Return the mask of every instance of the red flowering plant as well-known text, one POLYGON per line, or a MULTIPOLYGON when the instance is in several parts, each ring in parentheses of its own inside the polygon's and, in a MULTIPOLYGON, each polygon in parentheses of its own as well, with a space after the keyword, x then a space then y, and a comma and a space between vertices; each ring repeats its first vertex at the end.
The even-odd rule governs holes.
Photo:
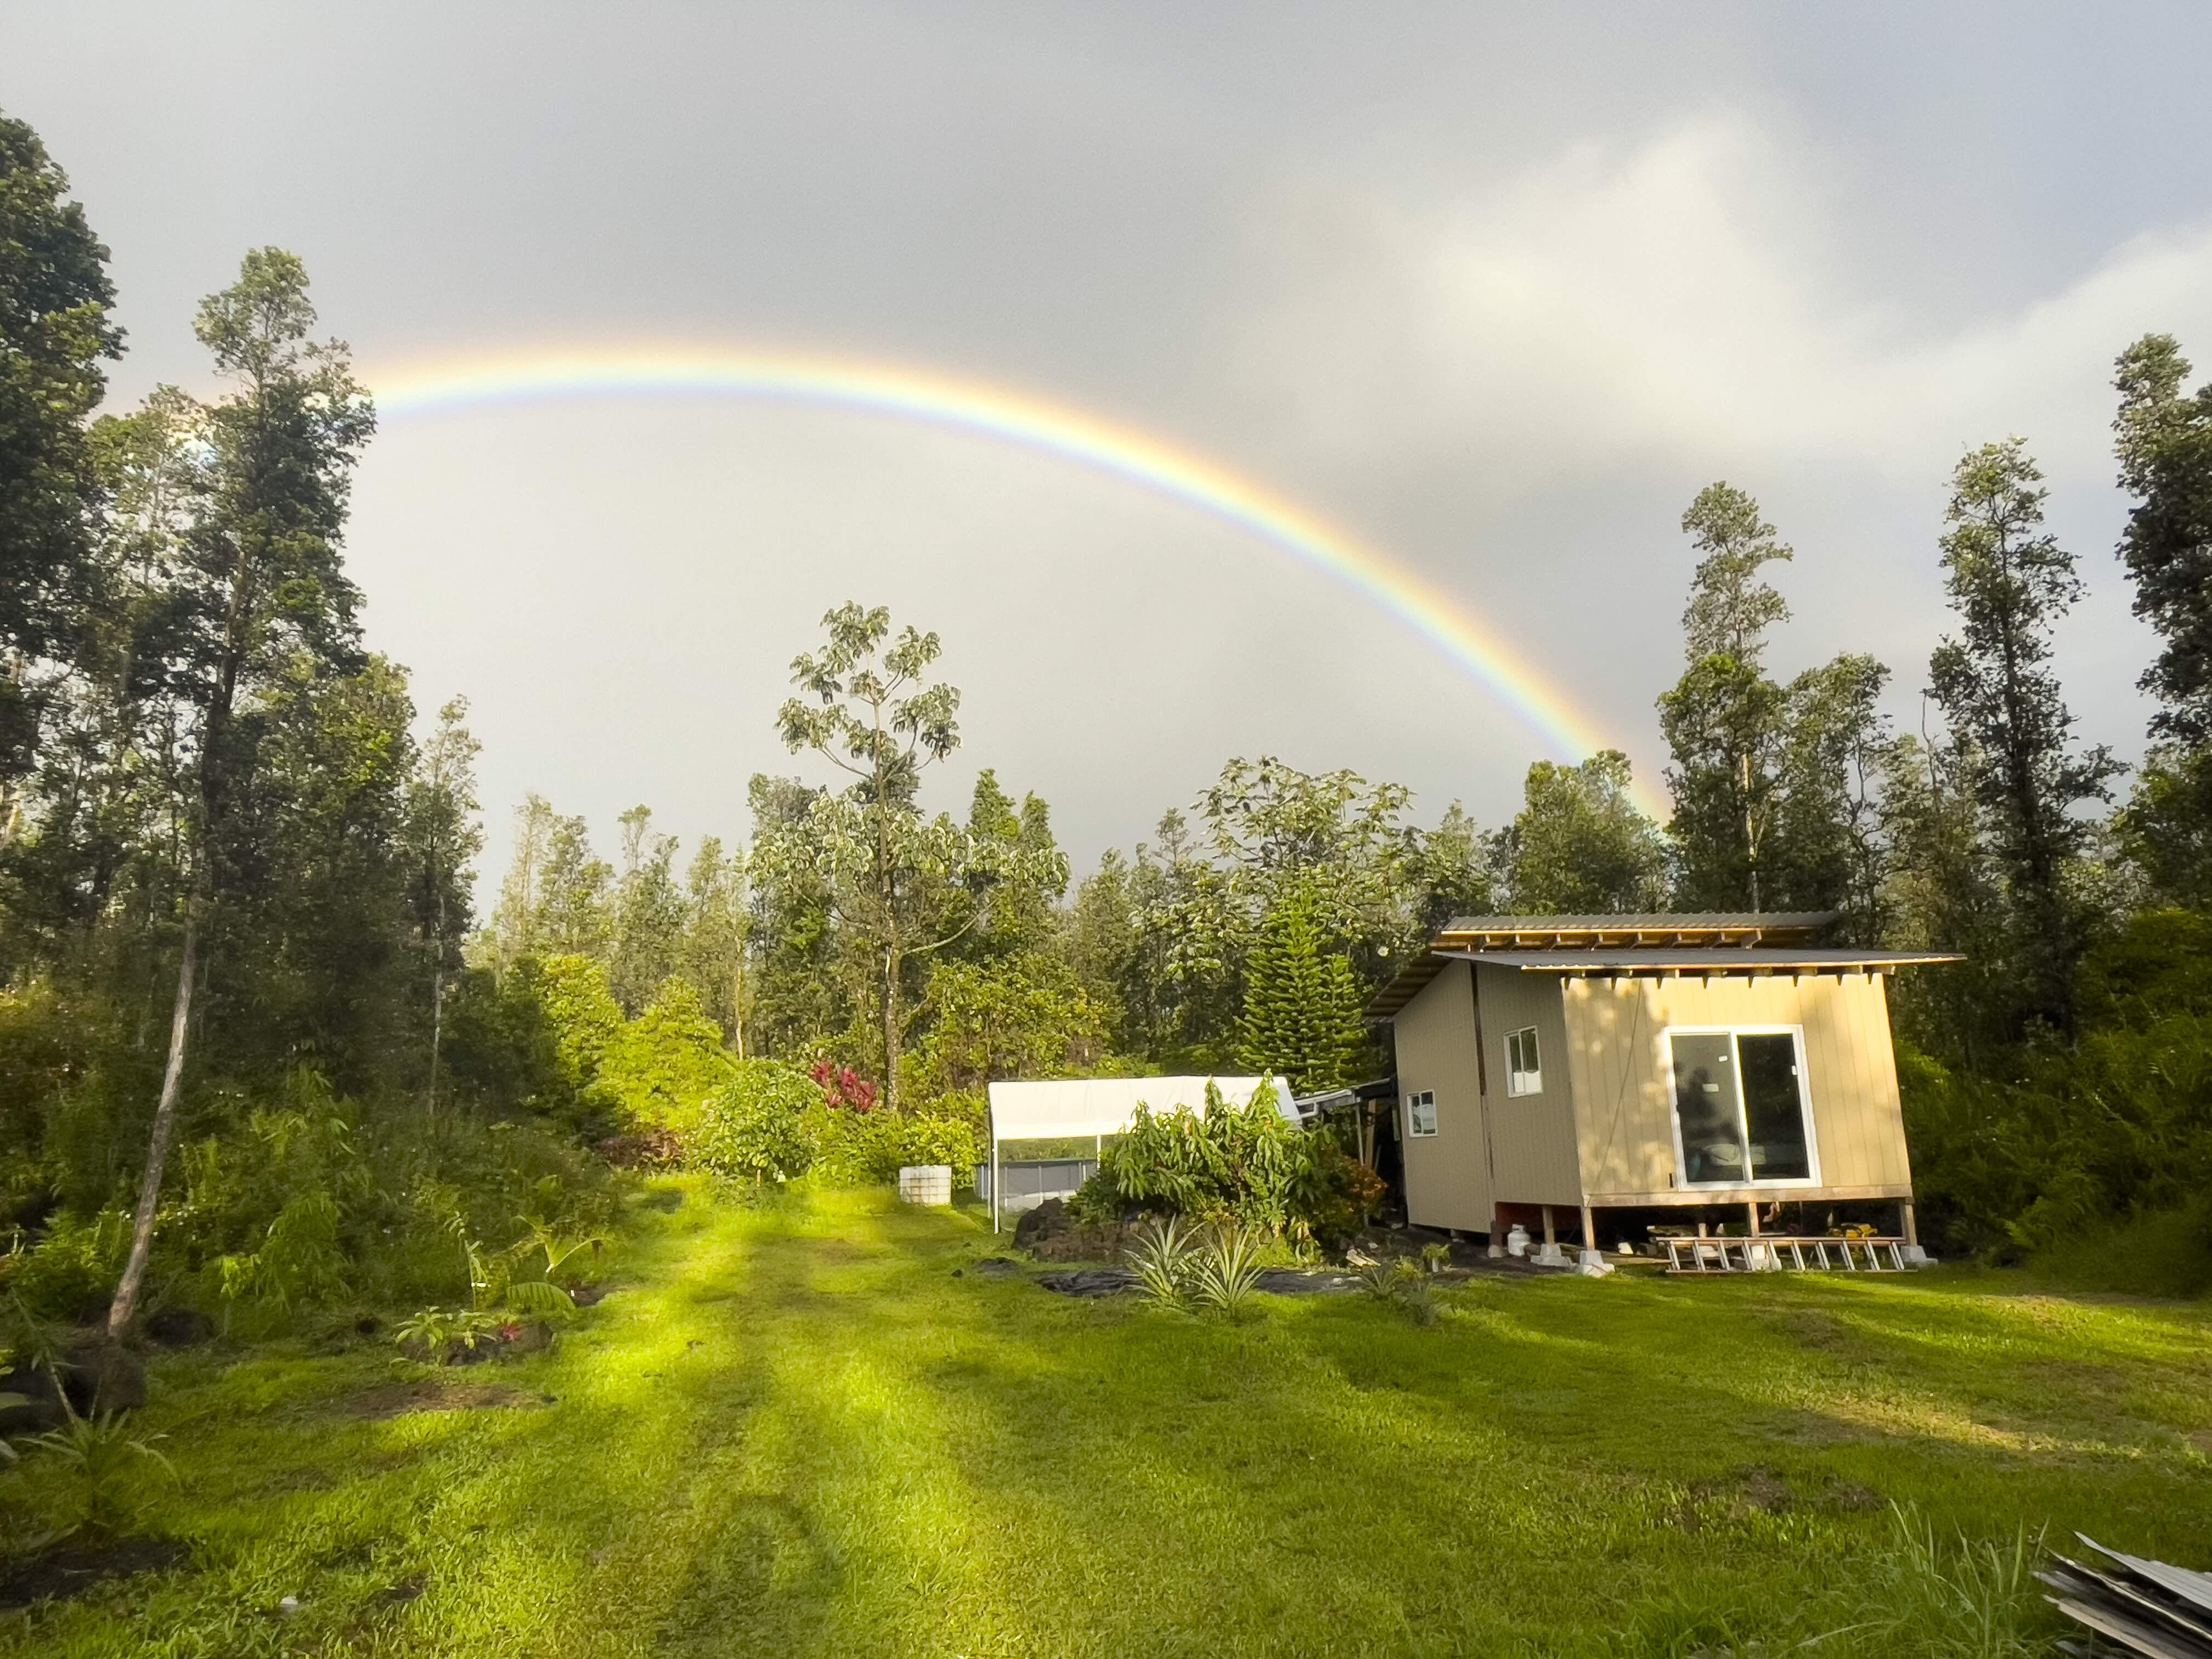
POLYGON ((877 1102, 877 1085, 856 1073, 850 1066, 839 1066, 826 1060, 816 1063, 809 1075, 823 1092, 826 1104, 833 1108, 843 1108, 862 1115, 874 1110, 877 1102))

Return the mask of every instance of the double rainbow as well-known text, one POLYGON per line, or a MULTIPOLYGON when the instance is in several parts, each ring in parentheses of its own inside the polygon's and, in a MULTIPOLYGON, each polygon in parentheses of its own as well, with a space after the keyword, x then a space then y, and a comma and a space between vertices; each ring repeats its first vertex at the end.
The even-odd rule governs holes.
POLYGON ((1575 762, 1606 745, 1585 715, 1460 604, 1424 578, 1297 503, 1198 453, 1074 409, 983 383, 896 366, 781 351, 690 346, 526 353, 442 361, 368 376, 381 415, 406 421, 496 405, 605 397, 692 396, 823 405, 928 424, 1040 452, 1134 483, 1225 522, 1329 576, 1389 613, 1469 673, 1541 736, 1559 758, 1575 762))

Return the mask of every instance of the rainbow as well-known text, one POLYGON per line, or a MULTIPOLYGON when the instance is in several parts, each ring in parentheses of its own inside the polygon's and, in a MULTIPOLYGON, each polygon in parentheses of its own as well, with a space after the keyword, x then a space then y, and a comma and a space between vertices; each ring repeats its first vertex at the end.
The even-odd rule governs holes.
POLYGON ((823 405, 925 423, 1036 451, 1143 487, 1215 518, 1323 573, 1389 614, 1470 674, 1539 733, 1559 758, 1575 762, 1607 745, 1587 718, 1469 611, 1437 586, 1297 503, 1201 455, 1127 427, 1021 392, 941 374, 812 354, 691 345, 526 353, 455 359, 364 375, 383 416, 410 421, 495 405, 612 396, 692 396, 823 405))

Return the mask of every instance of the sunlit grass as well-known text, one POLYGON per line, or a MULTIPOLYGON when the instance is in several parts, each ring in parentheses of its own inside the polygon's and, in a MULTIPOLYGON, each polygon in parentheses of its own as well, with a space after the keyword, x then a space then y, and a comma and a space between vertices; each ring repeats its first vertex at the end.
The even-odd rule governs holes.
MULTIPOLYGON (((162 1359, 145 1424, 179 1468, 149 1520, 193 1547, 195 1567, 0 1621, 0 1654, 975 1655, 1692 1653, 1750 1644, 1813 1653, 2016 1651, 1968 1635, 1993 1555, 1959 1552, 1959 1534, 2002 1550, 2046 1525, 2203 1566, 2212 1523, 2212 1458, 2188 1437, 2212 1424, 2212 1324, 2203 1308, 2023 1296, 2002 1276, 1942 1273, 1909 1280, 1485 1281, 1443 1291, 1429 1327, 1368 1296, 1271 1298, 1240 1322, 1059 1297, 971 1271, 996 1246, 970 1216, 903 1210, 884 1194, 797 1194, 755 1211, 719 1206, 700 1194, 671 1214, 641 1213, 614 1294, 545 1357, 456 1374, 553 1403, 363 1419, 338 1407, 395 1376, 388 1343, 344 1337, 162 1359), (1954 1552, 1927 1565, 1891 1505, 1954 1552)), ((0 1485, 23 1530, 56 1498, 57 1470, 32 1459, 0 1485)))

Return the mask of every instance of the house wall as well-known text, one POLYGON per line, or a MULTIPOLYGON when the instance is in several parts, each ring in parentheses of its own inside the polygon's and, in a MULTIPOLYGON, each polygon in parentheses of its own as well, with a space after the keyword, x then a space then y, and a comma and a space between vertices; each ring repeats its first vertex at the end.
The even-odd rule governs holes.
POLYGON ((1491 1224, 1491 1194, 1482 1127, 1474 1014, 1468 963, 1451 962, 1393 1018, 1400 1099, 1397 1103, 1409 1219, 1419 1225, 1487 1231, 1491 1224), (1437 1096, 1437 1133, 1432 1137, 1411 1136, 1403 1097, 1431 1090, 1437 1096))
MULTIPOLYGON (((1508 1202, 1577 1205, 1582 1199, 1582 1176, 1577 1158, 1574 1082, 1559 976, 1475 963, 1480 1012, 1498 1199, 1508 1202), (1533 1026, 1537 1030, 1542 1091, 1518 1097, 1507 1095, 1506 1038, 1511 1031, 1533 1026)), ((1481 1228, 1491 1225, 1486 1208, 1481 1228)))
MULTIPOLYGON (((1827 975, 1645 979, 1567 978, 1561 987, 1566 1054, 1580 1121, 1580 1182, 1595 1203, 1711 1202, 1795 1192, 1838 1198, 1910 1197, 1911 1182, 1882 975, 1827 975), (1673 1130, 1671 1065, 1662 1035, 1669 1026, 1798 1024, 1802 1030, 1820 1185, 1812 1188, 1677 1189, 1673 1130)), ((1522 1196, 1505 1186, 1504 1199, 1522 1196)))

